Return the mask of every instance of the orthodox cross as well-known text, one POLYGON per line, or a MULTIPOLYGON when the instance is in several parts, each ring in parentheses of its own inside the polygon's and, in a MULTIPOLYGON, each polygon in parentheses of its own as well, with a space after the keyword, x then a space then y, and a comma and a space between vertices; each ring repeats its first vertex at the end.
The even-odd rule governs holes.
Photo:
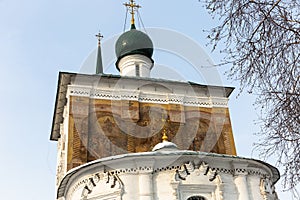
POLYGON ((95 36, 97 37, 98 41, 98 45, 99 47, 101 43, 101 39, 102 40, 104 36, 100 33, 100 30, 99 33, 96 35, 95 36))
POLYGON ((101 48, 101 41, 104 36, 100 33, 100 30, 99 33, 96 35, 95 36, 97 37, 98 41, 98 52, 97 56, 96 69, 96 74, 103 74, 103 65, 102 61, 101 48))
POLYGON ((135 24, 135 13, 137 10, 137 9, 141 8, 141 6, 136 4, 134 0, 130 0, 130 3, 124 3, 125 6, 129 9, 130 9, 130 14, 132 15, 131 24, 135 24))

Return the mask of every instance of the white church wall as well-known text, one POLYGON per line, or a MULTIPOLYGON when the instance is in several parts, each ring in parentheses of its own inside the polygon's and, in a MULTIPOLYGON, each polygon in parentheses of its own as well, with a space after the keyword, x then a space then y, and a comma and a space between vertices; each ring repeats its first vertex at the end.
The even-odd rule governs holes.
POLYGON ((119 200, 119 199, 126 200, 186 200, 192 196, 200 196, 206 198, 206 200, 277 200, 275 189, 272 185, 272 181, 277 180, 276 175, 273 174, 270 167, 251 159, 243 159, 236 157, 212 154, 206 154, 200 157, 201 152, 179 151, 163 152, 152 152, 122 155, 103 159, 78 167, 67 174, 64 181, 65 184, 60 186, 59 192, 63 192, 64 195, 59 195, 59 198, 65 197, 68 200, 106 200, 110 199, 119 200))

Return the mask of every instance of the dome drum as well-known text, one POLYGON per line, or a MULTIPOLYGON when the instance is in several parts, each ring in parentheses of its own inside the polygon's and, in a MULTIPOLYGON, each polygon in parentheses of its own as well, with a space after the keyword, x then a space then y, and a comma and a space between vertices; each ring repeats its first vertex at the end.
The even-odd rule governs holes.
POLYGON ((129 76, 146 77, 150 77, 150 72, 153 67, 153 61, 147 57, 143 55, 136 54, 134 55, 128 55, 119 60, 118 68, 120 71, 121 76, 129 76))

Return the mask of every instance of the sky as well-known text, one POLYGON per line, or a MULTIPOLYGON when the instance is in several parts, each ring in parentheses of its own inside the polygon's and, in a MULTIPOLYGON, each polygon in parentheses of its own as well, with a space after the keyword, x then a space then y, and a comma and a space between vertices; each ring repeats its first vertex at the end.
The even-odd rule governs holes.
MULTIPOLYGON (((53 0, 49 1, 41 0, 0 0, 0 90, 2 98, 0 100, 0 128, 1 132, 0 149, 1 154, 0 177, 0 191, 3 199, 21 200, 55 200, 56 142, 49 140, 52 122, 58 76, 59 71, 72 72, 84 72, 86 65, 93 66, 93 58, 97 45, 95 35, 100 30, 104 36, 103 45, 110 45, 113 38, 122 33, 125 20, 125 9, 121 0, 53 0)), ((143 6, 140 12, 143 22, 146 28, 166 30, 183 35, 199 44, 216 63, 223 57, 217 52, 212 53, 204 30, 210 29, 216 22, 210 18, 203 6, 198 0, 175 1, 171 0, 154 0, 148 1, 141 0, 137 2, 143 6)), ((259 127, 255 122, 258 118, 259 111, 255 109, 253 96, 243 93, 238 98, 239 84, 228 80, 224 74, 226 67, 216 68, 224 85, 236 87, 235 91, 231 96, 229 104, 232 124, 238 155, 250 158, 257 158, 258 152, 253 152, 253 143, 259 139, 254 133, 259 131, 259 127)), ((189 69, 190 65, 178 55, 158 50, 154 55, 154 59, 158 66, 166 66, 167 70, 174 66, 178 75, 178 69, 182 78, 202 83, 205 77, 197 79, 189 69)), ((280 198, 285 199, 291 199, 291 194, 283 191, 279 183, 276 188, 280 198)), ((119 74, 112 66, 106 66, 107 73, 119 74)), ((125 27, 129 28, 129 18, 125 27)), ((176 44, 181 45, 180 41, 175 41, 176 44)), ((110 52, 102 52, 107 56, 110 52)), ((275 164, 271 158, 271 164, 275 164)))

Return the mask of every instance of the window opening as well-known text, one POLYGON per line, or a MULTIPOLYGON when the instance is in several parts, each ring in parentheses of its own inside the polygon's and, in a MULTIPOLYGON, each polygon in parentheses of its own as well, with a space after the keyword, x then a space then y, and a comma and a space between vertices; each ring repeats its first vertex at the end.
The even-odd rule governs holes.
POLYGON ((200 196, 193 196, 191 197, 190 197, 186 200, 206 200, 204 197, 200 196))
POLYGON ((140 69, 138 64, 135 64, 136 72, 136 76, 139 77, 140 77, 140 69))

